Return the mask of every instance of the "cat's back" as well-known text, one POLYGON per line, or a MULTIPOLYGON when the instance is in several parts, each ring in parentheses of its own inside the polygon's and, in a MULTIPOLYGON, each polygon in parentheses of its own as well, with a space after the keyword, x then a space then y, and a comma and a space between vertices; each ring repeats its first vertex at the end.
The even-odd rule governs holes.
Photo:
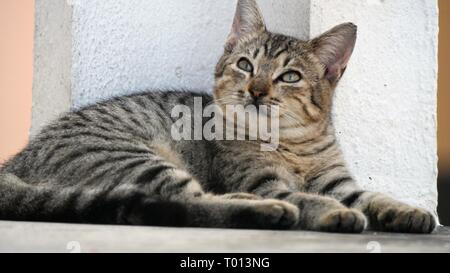
POLYGON ((171 142, 170 130, 174 120, 171 115, 175 106, 182 105, 194 111, 194 98, 201 98, 202 104, 209 104, 212 100, 212 96, 202 93, 177 91, 179 92, 149 92, 119 97, 91 105, 78 110, 66 113, 59 118, 42 129, 40 133, 30 140, 26 148, 6 163, 1 171, 12 173, 29 182, 45 182, 49 180, 74 180, 79 179, 78 175, 86 173, 116 160, 127 160, 151 153, 149 147, 155 142, 171 142))

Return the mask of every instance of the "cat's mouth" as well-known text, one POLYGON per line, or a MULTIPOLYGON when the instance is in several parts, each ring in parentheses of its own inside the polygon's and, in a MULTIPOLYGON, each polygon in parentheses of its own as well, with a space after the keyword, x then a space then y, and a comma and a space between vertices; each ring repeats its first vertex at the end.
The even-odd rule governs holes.
POLYGON ((266 103, 268 102, 263 98, 249 98, 247 101, 245 106, 256 106, 254 107, 260 108, 260 106, 265 106, 267 107, 271 105, 266 103))
POLYGON ((243 111, 249 113, 256 113, 263 116, 270 116, 270 114, 274 109, 278 107, 278 103, 274 102, 272 98, 266 97, 259 97, 257 98, 249 96, 246 96, 244 91, 240 91, 230 96, 215 98, 215 103, 219 105, 225 112, 229 110, 238 112, 243 111))
POLYGON ((277 109, 278 109, 278 105, 273 103, 265 98, 253 98, 249 99, 245 102, 244 107, 255 108, 257 112, 261 115, 270 115, 271 111, 277 109))

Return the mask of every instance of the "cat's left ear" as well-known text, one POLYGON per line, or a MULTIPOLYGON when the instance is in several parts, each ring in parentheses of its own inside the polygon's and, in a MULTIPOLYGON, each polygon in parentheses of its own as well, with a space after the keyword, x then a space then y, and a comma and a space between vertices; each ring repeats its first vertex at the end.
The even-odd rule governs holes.
POLYGON ((357 26, 351 23, 347 23, 338 26, 318 37, 310 41, 316 55, 319 59, 326 69, 324 76, 332 83, 336 83, 342 76, 347 66, 355 46, 357 37, 357 26))
POLYGON ((259 34, 267 30, 261 13, 257 4, 255 0, 238 0, 235 16, 233 22, 232 29, 228 37, 227 42, 225 47, 227 51, 232 51, 238 42, 241 38, 247 35, 255 34, 259 34))

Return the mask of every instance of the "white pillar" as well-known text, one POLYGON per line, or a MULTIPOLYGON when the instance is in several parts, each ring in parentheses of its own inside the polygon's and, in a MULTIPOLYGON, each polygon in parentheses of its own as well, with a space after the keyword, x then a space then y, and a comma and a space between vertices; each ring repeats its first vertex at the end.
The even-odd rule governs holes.
POLYGON ((35 29, 34 62, 33 99, 32 100, 32 123, 31 134, 34 135, 43 125, 57 117, 61 113, 70 109, 71 102, 72 64, 72 7, 64 1, 58 0, 37 0, 35 3, 35 29))
MULTIPOLYGON (((344 151, 355 176, 369 189, 386 192, 406 201, 436 211, 436 93, 437 1, 431 0, 258 0, 270 30, 306 39, 340 23, 351 20, 359 25, 359 40, 348 70, 337 93, 335 109, 335 121, 344 151)), ((213 71, 231 25, 236 1, 184 0, 67 0, 36 0, 37 7, 35 79, 32 134, 61 112, 113 96, 146 90, 169 89, 185 89, 210 91, 213 83, 213 71)))
POLYGON ((436 119, 437 103, 437 69, 438 17, 437 0, 312 0, 311 11, 311 33, 313 37, 340 22, 351 21, 359 26, 357 45, 345 76, 337 91, 334 112, 334 118, 340 140, 353 173, 366 188, 388 193, 409 203, 414 204, 436 211, 437 203, 437 123, 436 119))

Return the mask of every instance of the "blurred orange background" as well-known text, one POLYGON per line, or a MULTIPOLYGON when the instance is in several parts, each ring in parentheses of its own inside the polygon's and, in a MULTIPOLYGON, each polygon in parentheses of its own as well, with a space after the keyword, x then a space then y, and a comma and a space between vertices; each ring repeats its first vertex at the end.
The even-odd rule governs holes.
POLYGON ((439 155, 440 159, 439 168, 441 172, 449 176, 450 176, 450 99, 450 79, 449 75, 450 69, 450 1, 446 0, 439 0, 440 15, 439 56, 439 77, 438 110, 438 119, 439 123, 438 130, 439 155))
POLYGON ((0 35, 1 39, 0 46, 0 163, 11 156, 24 146, 27 142, 30 125, 31 115, 31 109, 33 61, 34 10, 34 0, 0 0, 0 35))
MULTIPOLYGON (((1 39, 0 48, 0 163, 19 151, 26 143, 30 126, 32 86, 33 43, 34 21, 34 0, 0 0, 0 35, 1 39)), ((440 39, 439 62, 439 138, 440 200, 440 209, 446 211, 450 223, 450 121, 450 78, 448 74, 450 70, 450 0, 440 0, 440 39), (444 193, 449 198, 443 198, 444 193)))

